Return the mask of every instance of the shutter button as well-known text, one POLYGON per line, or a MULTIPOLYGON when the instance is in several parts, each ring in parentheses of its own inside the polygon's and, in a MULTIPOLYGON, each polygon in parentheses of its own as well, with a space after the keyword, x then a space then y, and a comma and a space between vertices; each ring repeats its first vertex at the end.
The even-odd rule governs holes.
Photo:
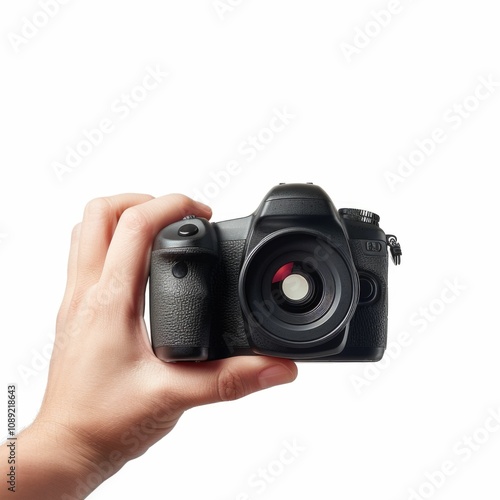
POLYGON ((178 231, 178 235, 184 237, 194 236, 199 230, 197 226, 194 224, 184 224, 184 225, 180 227, 178 231))

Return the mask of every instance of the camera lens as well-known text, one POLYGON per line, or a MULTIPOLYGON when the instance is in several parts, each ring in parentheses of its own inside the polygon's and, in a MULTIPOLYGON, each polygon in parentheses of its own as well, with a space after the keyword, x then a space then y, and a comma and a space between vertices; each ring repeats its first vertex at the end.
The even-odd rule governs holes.
POLYGON ((345 327, 354 312, 359 292, 359 282, 357 273, 351 260, 334 244, 318 233, 285 229, 274 233, 261 241, 251 253, 243 264, 240 275, 239 293, 241 306, 245 317, 262 333, 282 342, 293 344, 321 343, 341 332, 345 327))
POLYGON ((300 274, 291 274, 282 281, 280 287, 284 297, 291 302, 298 302, 300 303, 307 299, 310 294, 311 290, 310 282, 307 278, 300 274))
POLYGON ((271 293, 273 298, 278 305, 286 311, 299 313, 314 309, 318 304, 321 297, 321 281, 316 273, 307 272, 301 262, 288 262, 277 270, 273 277, 271 287, 271 293))

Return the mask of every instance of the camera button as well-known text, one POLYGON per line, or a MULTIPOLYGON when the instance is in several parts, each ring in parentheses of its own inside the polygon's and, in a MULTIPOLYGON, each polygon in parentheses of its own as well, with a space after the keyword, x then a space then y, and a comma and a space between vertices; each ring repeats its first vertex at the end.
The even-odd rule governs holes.
POLYGON ((367 305, 373 303, 378 297, 379 292, 377 282, 370 276, 366 274, 361 274, 359 278, 360 278, 360 288, 359 305, 367 305))
POLYGON ((181 236, 186 237, 193 236, 198 233, 199 229, 195 224, 184 224, 184 225, 180 227, 178 231, 178 235, 181 236))
POLYGON ((174 264, 172 268, 172 273, 175 278, 183 279, 187 274, 188 272, 188 267, 186 263, 182 261, 179 261, 174 264))

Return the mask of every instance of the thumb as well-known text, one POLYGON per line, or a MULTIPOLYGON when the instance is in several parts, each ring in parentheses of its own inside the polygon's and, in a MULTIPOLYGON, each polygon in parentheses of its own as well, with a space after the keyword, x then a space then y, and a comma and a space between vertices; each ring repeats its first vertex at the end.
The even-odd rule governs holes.
POLYGON ((186 409, 196 406, 217 402, 235 400, 260 390, 274 386, 291 382, 297 377, 297 368, 295 363, 289 360, 264 356, 242 356, 213 361, 198 363, 173 363, 167 365, 167 381, 165 388, 168 392, 168 399, 174 398, 182 408, 186 409))

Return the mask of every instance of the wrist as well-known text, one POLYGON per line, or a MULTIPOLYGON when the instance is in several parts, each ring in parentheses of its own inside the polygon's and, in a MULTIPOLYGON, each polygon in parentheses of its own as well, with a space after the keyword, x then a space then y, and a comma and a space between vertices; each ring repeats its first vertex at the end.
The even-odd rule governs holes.
POLYGON ((79 500, 85 498, 97 487, 121 468, 126 460, 118 456, 107 456, 92 443, 86 440, 76 432, 58 424, 37 420, 19 436, 20 450, 25 449, 23 460, 20 456, 20 475, 24 477, 24 482, 36 483, 28 486, 35 488, 37 493, 36 498, 60 498, 64 500, 79 500), (48 492, 47 496, 42 496, 39 492, 48 492), (41 481, 46 486, 42 488, 41 481))

